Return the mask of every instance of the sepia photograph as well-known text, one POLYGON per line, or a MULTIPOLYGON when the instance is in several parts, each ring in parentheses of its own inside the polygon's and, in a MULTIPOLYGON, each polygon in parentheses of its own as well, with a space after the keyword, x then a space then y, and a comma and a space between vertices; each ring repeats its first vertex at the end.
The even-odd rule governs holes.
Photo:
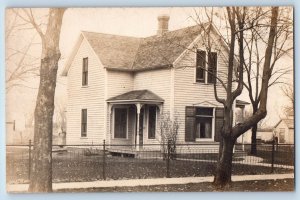
POLYGON ((244 192, 291 192, 295 191, 294 74, 294 10, 292 6, 264 6, 246 7, 132 7, 48 8, 5 8, 5 116, 6 138, 6 192, 11 193, 114 192, 221 192, 225 191, 244 192))

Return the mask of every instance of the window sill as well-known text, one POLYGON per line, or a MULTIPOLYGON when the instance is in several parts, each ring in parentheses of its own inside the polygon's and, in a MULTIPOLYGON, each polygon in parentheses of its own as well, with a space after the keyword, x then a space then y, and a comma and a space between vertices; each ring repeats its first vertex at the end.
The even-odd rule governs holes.
POLYGON ((82 85, 81 88, 88 88, 90 86, 86 85, 82 85))
POLYGON ((148 140, 155 140, 157 138, 153 137, 155 138, 148 138, 148 140))
POLYGON ((120 140, 129 140, 129 138, 118 138, 115 137, 111 139, 120 140))
POLYGON ((210 138, 206 138, 208 139, 204 138, 199 139, 201 138, 197 138, 196 137, 195 142, 214 142, 214 139, 210 138))
POLYGON ((88 139, 88 137, 82 137, 81 135, 80 139, 88 139))
POLYGON ((215 85, 213 83, 209 83, 199 82, 193 82, 193 84, 207 85, 215 85))

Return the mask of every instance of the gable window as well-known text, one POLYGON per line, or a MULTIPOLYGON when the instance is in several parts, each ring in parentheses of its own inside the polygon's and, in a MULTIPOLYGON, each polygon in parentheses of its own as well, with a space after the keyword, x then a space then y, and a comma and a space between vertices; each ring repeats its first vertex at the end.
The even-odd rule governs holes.
POLYGON ((217 63, 217 53, 215 52, 208 52, 201 50, 197 50, 196 59, 196 82, 208 83, 210 84, 215 83, 216 79, 217 63))
POLYGON ((155 139, 156 125, 156 106, 149 106, 149 112, 148 127, 148 139, 155 139))
POLYGON ((127 108, 115 108, 114 111, 114 138, 126 138, 127 134, 127 108))
POLYGON ((212 139, 212 128, 213 112, 213 108, 206 108, 200 107, 202 108, 196 108, 196 116, 195 114, 196 120, 195 118, 196 124, 196 129, 195 127, 196 135, 196 139, 212 139))
POLYGON ((84 86, 88 85, 88 58, 86 57, 87 58, 83 58, 83 62, 82 73, 82 86, 84 86))
POLYGON ((82 109, 81 112, 81 137, 87 137, 87 109, 82 109))

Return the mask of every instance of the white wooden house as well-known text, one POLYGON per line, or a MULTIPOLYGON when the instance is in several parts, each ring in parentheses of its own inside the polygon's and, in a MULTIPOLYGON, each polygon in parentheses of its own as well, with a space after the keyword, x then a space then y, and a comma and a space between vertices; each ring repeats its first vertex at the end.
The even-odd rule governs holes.
POLYGON ((294 144, 294 117, 292 116, 290 117, 281 119, 274 127, 274 135, 276 139, 279 144, 294 144))
MULTIPOLYGON (((109 144, 123 144, 134 145, 135 150, 142 148, 147 144, 160 144, 159 121, 162 113, 168 113, 173 120, 176 116, 179 123, 178 138, 178 143, 206 143, 214 145, 218 144, 223 120, 223 108, 215 99, 213 85, 215 78, 210 73, 214 73, 221 78, 226 78, 227 69, 228 49, 219 33, 213 28, 211 33, 214 38, 211 54, 207 52, 205 48, 201 26, 194 26, 172 31, 168 31, 169 16, 159 16, 158 21, 158 31, 157 35, 141 38, 90 32, 82 32, 64 68, 62 75, 68 77, 67 131, 67 144, 98 144, 105 140, 109 144)), ((217 89, 219 97, 224 97, 225 91, 217 80, 217 89)))

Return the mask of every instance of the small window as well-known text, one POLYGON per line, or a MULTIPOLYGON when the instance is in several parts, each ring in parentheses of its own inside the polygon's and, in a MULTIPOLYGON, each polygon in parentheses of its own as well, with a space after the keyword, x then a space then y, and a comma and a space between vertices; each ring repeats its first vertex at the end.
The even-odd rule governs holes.
POLYGON ((206 58, 206 53, 205 51, 197 50, 196 67, 196 81, 199 82, 205 82, 205 74, 206 58))
POLYGON ((208 52, 200 50, 197 50, 196 63, 196 82, 199 82, 212 84, 216 82, 217 68, 217 53, 215 52, 208 52))
POLYGON ((117 138, 126 138, 127 134, 127 108, 115 108, 114 111, 115 118, 114 125, 114 137, 117 138))
POLYGON ((87 109, 82 109, 81 112, 81 137, 87 137, 87 109))
POLYGON ((83 62, 82 73, 82 86, 84 86, 88 85, 88 58, 83 58, 83 62))
POLYGON ((196 130, 196 139, 211 139, 212 137, 212 128, 213 112, 213 108, 196 108, 196 130))
POLYGON ((156 125, 156 106, 150 106, 149 108, 149 112, 148 127, 148 139, 155 139, 156 125))

